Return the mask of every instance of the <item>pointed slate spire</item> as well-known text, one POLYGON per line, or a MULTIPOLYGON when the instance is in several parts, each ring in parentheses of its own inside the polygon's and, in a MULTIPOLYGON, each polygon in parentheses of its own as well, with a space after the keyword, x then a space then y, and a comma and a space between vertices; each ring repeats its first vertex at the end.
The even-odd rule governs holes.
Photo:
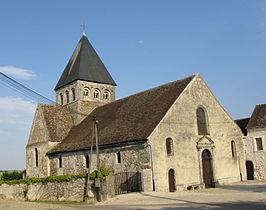
POLYGON ((88 81, 105 84, 108 84, 116 86, 116 84, 104 65, 94 49, 87 38, 85 33, 83 34, 73 53, 58 82, 54 90, 56 90, 68 84, 77 80, 83 80, 88 81))

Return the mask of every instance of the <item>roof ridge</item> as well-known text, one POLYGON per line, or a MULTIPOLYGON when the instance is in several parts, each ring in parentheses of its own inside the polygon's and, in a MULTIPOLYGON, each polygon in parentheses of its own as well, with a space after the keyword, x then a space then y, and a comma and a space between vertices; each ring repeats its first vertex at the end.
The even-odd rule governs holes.
MULTIPOLYGON (((193 78, 197 75, 195 74, 190 76, 189 76, 182 79, 177 80, 173 81, 163 84, 162 84, 158 86, 153 87, 146 90, 141 91, 125 97, 117 100, 113 102, 110 103, 112 103, 123 100, 125 100, 131 97, 135 96, 140 95, 147 92, 154 91, 163 87, 169 86, 178 82, 181 82, 190 78, 193 78)), ((107 104, 103 106, 109 105, 107 104)), ((103 107, 102 105, 101 107, 103 107)))

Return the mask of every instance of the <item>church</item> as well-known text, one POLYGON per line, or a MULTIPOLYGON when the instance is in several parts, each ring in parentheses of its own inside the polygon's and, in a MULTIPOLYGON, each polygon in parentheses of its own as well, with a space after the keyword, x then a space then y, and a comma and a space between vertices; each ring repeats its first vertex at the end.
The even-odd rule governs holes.
POLYGON ((56 105, 38 104, 26 148, 26 169, 27 177, 41 177, 84 173, 89 166, 94 170, 98 165, 111 168, 114 174, 122 172, 136 173, 140 174, 141 186, 141 191, 159 191, 170 192, 187 189, 195 189, 213 187, 246 179, 244 151, 241 130, 220 104, 199 74, 193 75, 117 100, 115 96, 116 84, 114 80, 95 51, 85 34, 83 34, 55 87, 56 105), (97 158, 95 143, 96 134, 99 147, 99 158, 97 158), (94 149, 90 157, 90 149, 94 149))

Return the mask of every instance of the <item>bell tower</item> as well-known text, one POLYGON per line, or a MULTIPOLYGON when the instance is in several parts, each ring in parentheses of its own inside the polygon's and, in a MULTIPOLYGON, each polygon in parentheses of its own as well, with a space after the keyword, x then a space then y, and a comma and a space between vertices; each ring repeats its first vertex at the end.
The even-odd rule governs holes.
POLYGON ((68 106, 72 112, 73 118, 76 124, 80 123, 84 117, 91 113, 91 111, 97 107, 113 101, 115 100, 115 90, 116 84, 101 60, 87 38, 86 34, 84 32, 75 49, 62 74, 55 88, 56 100, 57 105, 64 106, 68 106))

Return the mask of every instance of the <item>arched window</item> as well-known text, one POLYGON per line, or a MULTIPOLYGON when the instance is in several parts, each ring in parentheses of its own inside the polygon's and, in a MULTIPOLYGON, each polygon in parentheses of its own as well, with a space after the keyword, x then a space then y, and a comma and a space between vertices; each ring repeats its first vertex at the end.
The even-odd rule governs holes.
POLYGON ((62 168, 62 156, 59 156, 59 168, 62 168))
POLYGON ((76 100, 75 89, 73 88, 71 89, 72 95, 72 100, 75 101, 76 100))
POLYGON ((173 146, 173 140, 171 138, 167 138, 166 141, 166 147, 167 155, 169 156, 173 156, 174 155, 173 146))
POLYGON ((84 96, 89 98, 90 96, 90 89, 87 87, 85 87, 83 91, 84 96))
POLYGON ((60 103, 62 106, 64 101, 63 100, 63 95, 64 94, 60 93, 60 103))
POLYGON ((198 134, 199 135, 205 135, 209 134, 208 131, 208 126, 206 116, 206 114, 203 108, 199 107, 196 112, 197 118, 198 134))
POLYGON ((95 88, 93 95, 94 99, 100 99, 100 90, 96 89, 95 88))
POLYGON ((120 150, 117 154, 117 163, 121 163, 121 153, 120 150))
POLYGON ((90 161, 89 156, 88 154, 86 155, 85 156, 86 168, 89 168, 90 161))
POLYGON ((104 100, 108 100, 109 102, 110 98, 110 92, 107 90, 106 89, 103 93, 103 98, 104 100))
POLYGON ((65 91, 66 97, 66 103, 69 103, 69 91, 67 91, 69 90, 65 91))
POLYGON ((232 157, 235 158, 237 157, 236 153, 236 149, 235 142, 233 141, 231 141, 231 147, 232 157))
POLYGON ((39 165, 39 157, 38 150, 39 149, 35 148, 35 166, 38 167, 39 165))

